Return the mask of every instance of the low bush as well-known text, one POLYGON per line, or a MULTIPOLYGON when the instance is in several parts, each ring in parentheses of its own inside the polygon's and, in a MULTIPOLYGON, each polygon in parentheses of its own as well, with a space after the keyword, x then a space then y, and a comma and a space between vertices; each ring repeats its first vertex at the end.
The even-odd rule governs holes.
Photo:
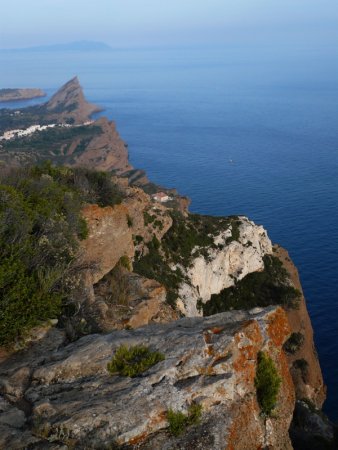
POLYGON ((267 354, 263 352, 258 352, 257 366, 255 380, 255 384, 258 402, 263 413, 268 416, 270 415, 276 404, 279 390, 281 382, 278 372, 271 358, 267 354))
POLYGON ((133 266, 135 272, 147 278, 154 279, 163 285, 167 291, 167 300, 170 305, 175 306, 175 302, 178 295, 178 290, 179 284, 184 280, 183 275, 180 269, 173 270, 168 263, 160 250, 160 242, 154 237, 152 241, 148 245, 148 254, 135 261, 133 266))
POLYGON ((143 345, 138 345, 130 347, 123 345, 116 350, 115 354, 110 363, 108 363, 107 370, 113 375, 119 374, 120 376, 136 377, 140 375, 151 367, 159 362, 164 360, 165 356, 161 352, 152 351, 147 347, 143 345))
POLYGON ((284 343, 283 348, 286 352, 290 354, 294 354, 300 349, 304 342, 304 336, 302 333, 298 332, 296 333, 292 333, 288 340, 284 343))
POLYGON ((167 417, 169 425, 169 430, 174 436, 178 436, 184 432, 188 426, 195 425, 199 423, 201 418, 202 410, 202 405, 195 403, 193 403, 189 406, 187 414, 185 414, 179 411, 174 411, 171 409, 168 410, 167 417))
POLYGON ((302 359, 298 359, 293 362, 293 367, 296 369, 300 370, 302 378, 304 382, 304 383, 308 383, 309 379, 309 364, 303 357, 302 359))

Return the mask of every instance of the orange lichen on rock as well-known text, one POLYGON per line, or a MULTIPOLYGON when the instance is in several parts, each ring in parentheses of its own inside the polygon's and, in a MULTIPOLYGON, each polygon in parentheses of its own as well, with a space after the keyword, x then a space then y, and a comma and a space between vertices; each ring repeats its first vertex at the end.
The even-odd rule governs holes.
POLYGON ((262 427, 262 422, 259 418, 259 409, 255 397, 249 397, 235 409, 231 426, 228 432, 227 443, 226 450, 246 450, 250 448, 250 450, 259 450, 263 447, 264 439, 264 430, 262 427))
POLYGON ((263 338, 258 323, 255 321, 248 321, 243 326, 240 331, 236 334, 234 338, 238 351, 238 355, 233 364, 234 369, 237 373, 241 373, 240 380, 245 383, 253 383, 255 376, 255 367, 257 354, 261 347, 263 342, 263 338))
POLYGON ((214 327, 210 329, 210 332, 217 335, 218 334, 220 334, 223 330, 224 332, 224 327, 214 327))
POLYGON ((291 332, 290 328, 285 311, 281 308, 278 308, 277 310, 270 314, 269 318, 269 322, 267 328, 268 335, 271 340, 273 345, 277 347, 281 347, 290 334, 291 332))

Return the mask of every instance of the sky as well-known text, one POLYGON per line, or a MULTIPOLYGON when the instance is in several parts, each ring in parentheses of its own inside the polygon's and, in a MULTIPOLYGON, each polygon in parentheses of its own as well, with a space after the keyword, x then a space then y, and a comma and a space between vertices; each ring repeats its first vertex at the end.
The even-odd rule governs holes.
POLYGON ((285 40, 289 42, 312 41, 328 42, 338 38, 338 0, 163 0, 98 0, 89 2, 82 0, 12 0, 4 2, 1 8, 0 48, 12 48, 86 40, 101 41, 115 47, 196 45, 253 42, 267 42, 271 40, 285 40))

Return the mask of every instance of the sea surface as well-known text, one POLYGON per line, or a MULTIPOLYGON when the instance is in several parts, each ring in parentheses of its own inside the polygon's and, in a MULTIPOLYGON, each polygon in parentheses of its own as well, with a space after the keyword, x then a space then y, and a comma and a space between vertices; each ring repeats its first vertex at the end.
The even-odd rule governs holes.
MULTIPOLYGON (((49 95, 74 75, 78 75, 89 100, 103 106, 108 117, 115 120, 120 134, 129 145, 130 159, 134 166, 145 169, 153 182, 175 188, 192 199, 191 212, 216 215, 246 215, 266 228, 272 240, 287 248, 299 270, 315 333, 315 340, 328 391, 325 410, 333 420, 338 420, 338 168, 338 48, 324 46, 266 47, 235 47, 126 50, 98 53, 0 53, 0 87, 37 87, 46 89, 49 95)), ((8 105, 14 107, 36 103, 32 101, 8 105)))

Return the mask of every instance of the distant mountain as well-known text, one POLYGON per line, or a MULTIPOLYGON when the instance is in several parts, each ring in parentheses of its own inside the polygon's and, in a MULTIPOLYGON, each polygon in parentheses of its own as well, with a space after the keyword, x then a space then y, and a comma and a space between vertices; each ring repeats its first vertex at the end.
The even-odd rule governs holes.
POLYGON ((47 45, 30 47, 23 48, 7 49, 0 49, 1 52, 50 52, 73 51, 81 51, 85 52, 98 51, 112 51, 112 48, 108 45, 104 43, 100 42, 86 41, 77 41, 79 42, 74 42, 62 44, 47 45))

